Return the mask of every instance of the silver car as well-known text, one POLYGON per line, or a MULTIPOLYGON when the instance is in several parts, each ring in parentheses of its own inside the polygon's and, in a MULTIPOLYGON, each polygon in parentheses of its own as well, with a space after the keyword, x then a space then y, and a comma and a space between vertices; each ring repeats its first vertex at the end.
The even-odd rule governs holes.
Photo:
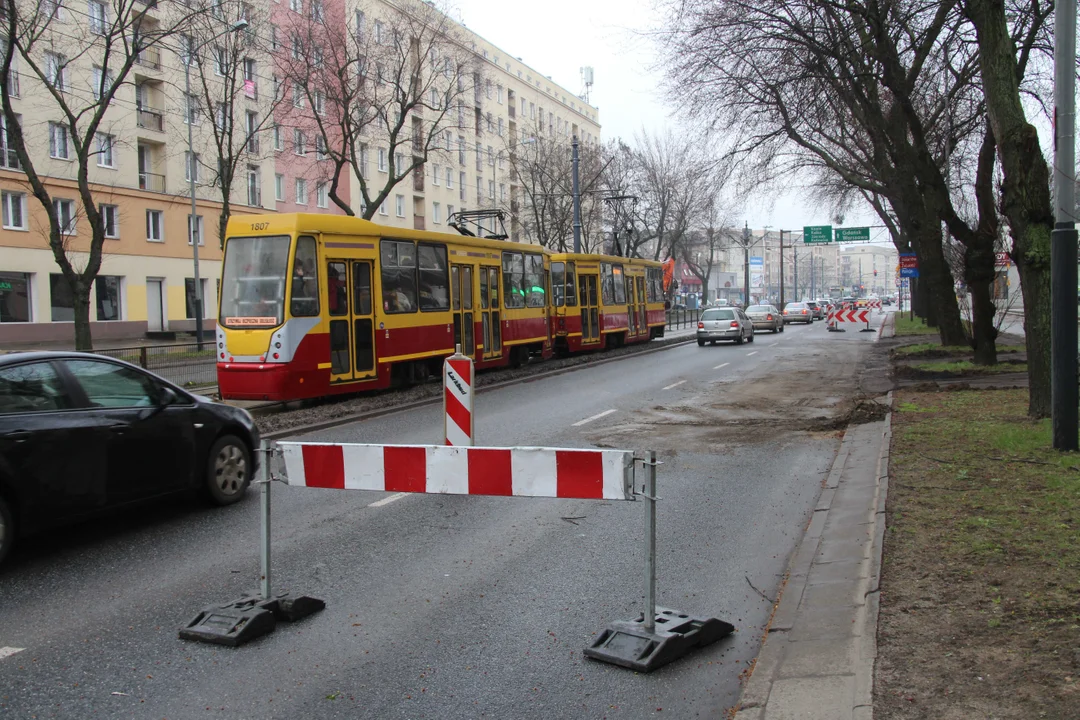
POLYGON ((746 308, 746 314, 752 322, 754 329, 768 329, 775 333, 784 331, 784 323, 782 314, 773 305, 755 305, 746 308))
POLYGON ((699 346, 704 346, 707 341, 714 345, 719 340, 730 340, 737 344, 754 341, 754 327, 752 322, 740 308, 730 308, 708 308, 703 311, 699 319, 697 330, 697 341, 699 346))
POLYGON ((784 323, 801 322, 808 324, 812 324, 814 316, 813 311, 806 303, 798 302, 786 304, 783 313, 784 323))

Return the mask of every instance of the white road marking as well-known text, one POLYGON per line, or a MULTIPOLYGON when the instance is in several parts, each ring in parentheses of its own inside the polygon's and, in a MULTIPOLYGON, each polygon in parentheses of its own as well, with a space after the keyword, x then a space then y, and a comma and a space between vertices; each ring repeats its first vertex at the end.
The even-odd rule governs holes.
POLYGON ((9 647, 5 646, 6 647, 0 647, 0 660, 5 658, 16 654, 24 650, 24 648, 9 647))
POLYGON ((399 492, 378 501, 371 503, 368 507, 382 507, 405 497, 410 493, 401 493, 399 492))
POLYGON ((686 380, 682 380, 672 384, 661 389, 665 390, 669 390, 674 388, 686 382, 686 380))
POLYGON ((717 370, 718 370, 723 368, 729 365, 731 363, 724 363, 722 364, 717 366, 712 369, 717 370))
POLYGON ((747 357, 757 354, 758 351, 753 351, 748 353, 747 352, 747 357))
POLYGON ((578 427, 593 421, 597 420, 618 411, 615 409, 610 409, 595 415, 587 418, 572 424, 573 427, 578 427))

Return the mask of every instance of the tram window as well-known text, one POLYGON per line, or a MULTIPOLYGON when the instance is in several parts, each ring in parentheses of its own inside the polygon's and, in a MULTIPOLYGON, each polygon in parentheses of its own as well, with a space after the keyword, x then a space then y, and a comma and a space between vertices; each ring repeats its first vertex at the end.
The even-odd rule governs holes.
POLYGON ((506 308, 525 308, 525 261, 522 253, 510 252, 503 252, 503 274, 507 289, 507 296, 504 301, 506 308))
POLYGON ((575 273, 575 267, 574 263, 567 263, 566 270, 566 280, 565 285, 566 291, 565 293, 566 305, 572 307, 577 306, 577 298, 575 290, 576 286, 575 273))
POLYGON ((611 263, 601 263, 601 276, 602 296, 603 304, 610 305, 615 303, 613 270, 611 263))
POLYGON ((480 273, 480 293, 481 309, 489 309, 489 299, 488 278, 489 274, 486 268, 481 268, 480 273))
POLYGON ((491 307, 495 309, 499 308, 499 287, 498 268, 489 268, 489 288, 491 307))
POLYGON ((446 247, 441 245, 432 245, 420 244, 418 251, 419 277, 419 306, 422 311, 450 310, 448 268, 446 247))
POLYGON ((552 307, 561 307, 565 305, 565 301, 564 294, 566 285, 565 276, 565 264, 561 262, 552 262, 550 266, 550 270, 552 281, 552 307))
POLYGON ((461 267, 461 299, 462 307, 466 310, 471 310, 473 307, 473 295, 472 272, 472 267, 468 266, 461 267))
POLYGON ((371 292, 370 262, 353 262, 353 290, 354 294, 353 307, 354 314, 361 315, 370 315, 372 311, 371 292))
POLYGON ((415 246, 410 242, 383 240, 381 244, 381 277, 384 311, 388 313, 403 313, 415 311, 417 294, 415 246))
POLYGON ((663 270, 660 268, 651 268, 648 270, 649 276, 649 302, 661 302, 663 299, 663 270))
POLYGON ((625 304, 627 301, 625 290, 625 282, 622 265, 611 265, 612 279, 612 283, 614 294, 614 303, 620 305, 625 304))
POLYGON ((330 316, 342 316, 348 314, 347 275, 345 262, 328 262, 328 279, 327 286, 328 308, 330 316))
POLYGON ((274 327, 282 322, 286 287, 289 273, 288 262, 291 240, 286 236, 266 237, 230 237, 227 242, 224 264, 219 320, 224 327, 274 327))
POLYGON ((300 237, 297 242, 294 260, 290 311, 293 316, 315 316, 319 314, 317 271, 317 253, 316 242, 313 237, 300 237))
POLYGON ((535 254, 524 254, 524 289, 526 294, 527 306, 531 308, 537 308, 544 307, 546 303, 545 276, 543 264, 543 256, 535 254))

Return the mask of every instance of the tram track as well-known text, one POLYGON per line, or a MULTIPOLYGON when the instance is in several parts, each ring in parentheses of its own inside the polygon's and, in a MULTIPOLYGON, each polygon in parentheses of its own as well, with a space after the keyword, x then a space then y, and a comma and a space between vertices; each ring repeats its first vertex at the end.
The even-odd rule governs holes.
MULTIPOLYGON (((258 407, 253 411, 262 437, 268 440, 280 440, 436 404, 442 401, 441 383, 430 382, 423 385, 378 394, 355 397, 298 409, 271 411, 289 405, 285 403, 258 407), (324 419, 304 422, 311 417, 319 415, 322 410, 335 415, 324 419), (400 398, 402 402, 394 402, 394 398, 400 398), (420 396, 411 399, 407 396, 420 396)), ((481 393, 565 374, 582 368, 599 366, 627 358, 653 354, 694 342, 696 336, 691 333, 652 341, 647 344, 626 346, 613 351, 577 356, 514 369, 502 369, 477 374, 477 392, 481 393), (557 367, 549 367, 553 363, 566 363, 557 367), (504 374, 516 374, 507 378, 504 374)))

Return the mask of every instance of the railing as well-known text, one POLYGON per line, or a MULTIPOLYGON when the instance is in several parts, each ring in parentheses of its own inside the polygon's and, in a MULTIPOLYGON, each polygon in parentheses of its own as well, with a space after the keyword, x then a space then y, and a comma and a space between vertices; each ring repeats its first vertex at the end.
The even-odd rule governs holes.
POLYGON ((160 51, 155 48, 147 48, 138 53, 135 60, 135 64, 153 69, 160 69, 161 65, 161 58, 160 51))
POLYGON ((153 192, 164 193, 166 190, 165 176, 147 172, 139 172, 139 185, 140 189, 153 192))
POLYGON ((152 372, 181 387, 192 388, 214 386, 217 382, 215 348, 215 343, 211 341, 203 341, 201 351, 196 343, 163 345, 140 346, 108 349, 97 351, 98 354, 129 362, 152 372))
POLYGON ((686 327, 695 326, 698 318, 699 310, 695 309, 671 309, 666 311, 666 327, 673 330, 686 327))
POLYGON ((164 128, 163 121, 163 116, 160 112, 144 109, 137 109, 137 125, 140 127, 162 132, 164 128))

